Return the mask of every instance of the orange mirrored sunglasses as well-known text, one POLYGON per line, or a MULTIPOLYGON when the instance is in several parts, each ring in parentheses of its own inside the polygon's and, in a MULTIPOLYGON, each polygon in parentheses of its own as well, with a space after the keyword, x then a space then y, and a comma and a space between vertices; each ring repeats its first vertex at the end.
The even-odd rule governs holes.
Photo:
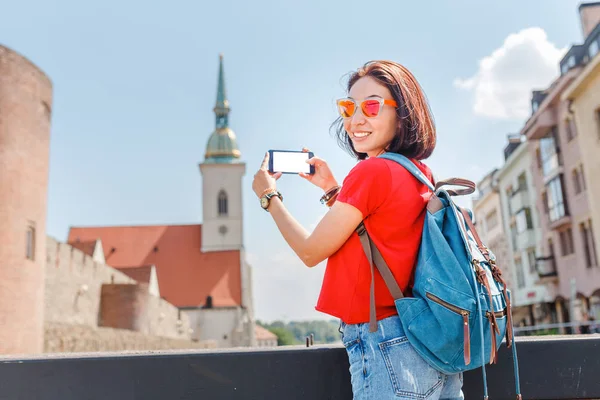
MULTIPOLYGON (((395 100, 391 100, 375 97, 373 98, 369 98, 359 103, 363 114, 365 117, 372 118, 377 116, 384 105, 387 105, 397 107, 397 104, 395 100)), ((357 104, 355 100, 351 98, 343 98, 337 100, 338 111, 343 118, 351 118, 355 113, 357 108, 357 104)))

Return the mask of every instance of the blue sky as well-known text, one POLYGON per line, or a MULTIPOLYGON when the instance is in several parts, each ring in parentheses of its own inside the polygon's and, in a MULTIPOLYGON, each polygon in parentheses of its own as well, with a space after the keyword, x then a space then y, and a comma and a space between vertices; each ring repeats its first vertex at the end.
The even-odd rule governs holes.
MULTIPOLYGON (((54 85, 47 233, 65 241, 69 226, 143 224, 196 223, 202 222, 200 163, 215 120, 212 111, 216 96, 218 53, 224 53, 226 85, 231 106, 230 126, 236 133, 247 171, 243 184, 245 244, 253 267, 256 316, 264 320, 329 318, 313 310, 325 264, 311 270, 304 268, 281 238, 269 215, 260 209, 251 188, 252 178, 267 148, 296 149, 306 146, 329 161, 340 183, 355 162, 337 146, 328 129, 335 116, 334 99, 344 95, 343 77, 370 59, 390 59, 403 63, 415 74, 429 98, 438 128, 438 148, 427 162, 438 177, 460 176, 478 181, 492 167, 500 166, 507 133, 518 131, 525 120, 530 89, 544 88, 558 72, 558 60, 568 46, 582 41, 576 0, 551 0, 487 2, 477 1, 284 1, 176 1, 166 2, 118 1, 89 2, 58 0, 51 2, 21 0, 3 4, 0 43, 28 57, 49 75, 54 85)), ((291 212, 307 228, 313 227, 324 213, 319 190, 298 177, 285 176, 278 185, 291 212)))

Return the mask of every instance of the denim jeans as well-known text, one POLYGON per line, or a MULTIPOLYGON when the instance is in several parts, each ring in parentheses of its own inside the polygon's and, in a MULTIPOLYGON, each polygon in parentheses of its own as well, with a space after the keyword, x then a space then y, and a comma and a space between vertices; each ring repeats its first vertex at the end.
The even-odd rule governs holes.
POLYGON ((369 332, 369 323, 353 324, 346 324, 341 321, 340 331, 349 359, 352 389, 355 400, 404 399, 408 400, 423 399, 447 400, 464 399, 462 391, 462 374, 446 375, 432 368, 413 348, 405 336, 398 315, 378 321, 378 331, 373 333, 369 332))

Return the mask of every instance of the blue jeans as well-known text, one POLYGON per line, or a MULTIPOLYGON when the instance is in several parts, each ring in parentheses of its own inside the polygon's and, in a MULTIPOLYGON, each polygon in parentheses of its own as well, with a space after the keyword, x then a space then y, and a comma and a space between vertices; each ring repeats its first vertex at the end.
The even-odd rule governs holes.
POLYGON ((355 400, 405 399, 410 400, 420 399, 425 400, 451 400, 464 399, 462 391, 462 374, 446 375, 432 368, 412 347, 405 336, 398 315, 378 321, 378 332, 369 333, 369 323, 353 324, 346 324, 341 321, 340 331, 349 359, 352 389, 355 400))

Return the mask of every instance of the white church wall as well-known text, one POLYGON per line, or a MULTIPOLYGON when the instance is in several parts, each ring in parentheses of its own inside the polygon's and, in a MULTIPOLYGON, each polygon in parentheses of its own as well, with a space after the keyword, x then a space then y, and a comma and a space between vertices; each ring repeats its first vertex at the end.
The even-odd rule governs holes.
POLYGON ((241 182, 245 171, 245 164, 200 164, 202 174, 203 186, 203 202, 202 251, 213 251, 238 250, 242 248, 243 236, 242 186, 241 182), (226 216, 218 216, 218 196, 221 189, 226 192, 228 200, 228 212, 226 216))
POLYGON ((254 329, 254 321, 249 318, 248 312, 240 307, 230 307, 226 308, 183 310, 189 318, 193 330, 192 339, 203 341, 209 340, 215 342, 218 348, 242 347, 256 346, 256 341, 254 329))

